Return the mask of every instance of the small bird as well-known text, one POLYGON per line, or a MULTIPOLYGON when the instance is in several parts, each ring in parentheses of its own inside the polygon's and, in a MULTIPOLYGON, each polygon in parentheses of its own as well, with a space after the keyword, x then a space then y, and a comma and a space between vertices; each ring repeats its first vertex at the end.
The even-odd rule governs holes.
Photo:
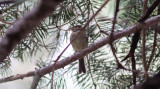
MULTIPOLYGON (((86 31, 84 30, 81 31, 82 27, 83 26, 77 25, 71 28, 72 32, 70 36, 70 41, 74 40, 73 41, 72 43, 71 43, 73 48, 75 52, 79 52, 80 51, 87 47, 88 43, 88 38, 86 34, 86 31)), ((86 73, 85 62, 84 63, 84 58, 83 56, 80 60, 79 58, 79 67, 78 72, 80 73, 84 72, 82 73, 86 73)))

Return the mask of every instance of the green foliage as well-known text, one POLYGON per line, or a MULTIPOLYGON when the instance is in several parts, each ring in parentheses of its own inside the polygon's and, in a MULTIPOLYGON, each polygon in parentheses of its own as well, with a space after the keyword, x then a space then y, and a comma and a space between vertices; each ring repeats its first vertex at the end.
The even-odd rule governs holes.
MULTIPOLYGON (((55 11, 38 26, 35 28, 36 30, 28 35, 26 39, 22 40, 20 44, 16 47, 12 53, 8 58, 9 59, 10 57, 15 58, 22 62, 30 58, 32 62, 32 57, 36 56, 40 57, 43 55, 39 55, 39 52, 42 53, 47 50, 49 56, 47 60, 40 59, 36 64, 37 68, 41 68, 46 66, 52 64, 52 58, 56 53, 57 49, 58 49, 64 44, 60 44, 65 40, 68 40, 69 31, 63 31, 70 26, 79 25, 84 25, 88 20, 103 3, 106 0, 66 0, 58 6, 55 11)), ((86 57, 87 73, 85 74, 77 74, 77 62, 75 62, 62 69, 55 71, 54 76, 54 89, 67 89, 67 85, 66 75, 71 75, 70 79, 74 79, 74 84, 83 89, 127 89, 131 88, 132 84, 132 73, 128 71, 122 70, 117 70, 117 65, 110 49, 109 46, 105 46, 91 53, 86 57)), ((118 16, 117 23, 115 28, 115 32, 118 32, 136 23, 138 19, 142 16, 142 0, 121 0, 120 6, 120 10, 118 16)), ((1 16, 0 29, 1 27, 0 34, 1 37, 7 29, 12 26, 15 21, 20 18, 35 5, 35 2, 30 1, 26 1, 19 5, 12 7, 13 4, 9 4, 1 8, 3 13, 1 16), (7 8, 11 8, 4 12, 3 11, 7 8)), ((112 25, 112 19, 104 17, 100 18, 97 17, 92 21, 86 29, 87 30, 87 34, 89 38, 89 44, 95 43, 97 41, 105 37, 107 36, 100 32, 100 30, 104 30, 108 33, 110 33, 112 25)), ((130 48, 131 40, 133 35, 130 35, 114 42, 114 46, 119 60, 122 60, 127 54, 130 48)), ((152 27, 147 29, 146 48, 146 57, 148 61, 152 50, 153 41, 154 37, 154 30, 152 27)), ((159 56, 160 51, 159 50, 159 38, 156 45, 158 45, 154 56, 151 65, 149 72, 158 72, 160 63, 159 56)), ((140 39, 135 55, 137 65, 137 69, 143 71, 142 62, 142 43, 140 39)), ((42 77, 40 83, 39 81, 38 89, 50 89, 51 79, 51 73, 42 77)), ((1 70, 0 73, 1 75, 5 75, 11 71, 6 71, 10 66, 10 61, 6 61, 6 62, 0 65, 1 70)), ((128 61, 121 63, 127 68, 131 69, 131 60, 126 60, 128 61)), ((143 81, 144 76, 142 74, 137 76, 137 81, 139 82, 143 81)), ((154 11, 150 17, 157 15, 157 11, 154 11)), ((152 2, 154 0, 149 0, 148 7, 152 2)), ((66 56, 61 57, 65 58, 66 56)))

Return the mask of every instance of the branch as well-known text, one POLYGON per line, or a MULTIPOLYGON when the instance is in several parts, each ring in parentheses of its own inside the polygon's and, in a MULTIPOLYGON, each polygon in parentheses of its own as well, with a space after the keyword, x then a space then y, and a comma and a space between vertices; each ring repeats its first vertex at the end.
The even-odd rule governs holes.
POLYGON ((155 28, 154 39, 153 44, 153 48, 150 56, 149 59, 147 67, 147 71, 148 71, 151 63, 153 59, 154 54, 156 50, 157 40, 157 34, 159 29, 158 28, 158 24, 156 24, 154 30, 155 28))
MULTIPOLYGON (((73 55, 61 60, 57 62, 55 66, 55 70, 57 70, 61 68, 63 68, 69 64, 75 61, 83 56, 84 56, 96 50, 101 47, 107 45, 105 44, 109 44, 110 39, 111 38, 107 37, 103 39, 102 39, 99 41, 93 44, 92 44, 86 48, 84 49, 80 52, 78 52, 73 55)), ((147 28, 153 25, 158 23, 159 21, 160 23, 160 15, 153 17, 147 20, 143 23, 137 23, 132 26, 129 28, 127 28, 121 31, 122 32, 118 32, 114 34, 113 33, 113 37, 112 40, 114 41, 126 36, 127 36, 135 32, 137 28, 138 29, 142 29, 147 28)), ((3 82, 11 81, 19 79, 23 79, 24 77, 28 77, 35 76, 35 71, 31 71, 25 74, 21 74, 5 78, 0 79, 0 83, 5 83, 3 82)), ((39 75, 42 76, 46 74, 50 73, 53 67, 53 63, 52 65, 47 66, 43 68, 38 69, 39 71, 39 75)))
MULTIPOLYGON (((154 37, 153 48, 148 62, 147 69, 148 71, 150 66, 150 65, 153 59, 154 54, 156 50, 157 42, 157 35, 159 28, 158 24, 154 25, 156 26, 152 26, 155 27, 152 29, 155 29, 154 37)), ((158 7, 158 12, 157 10, 158 13, 156 14, 160 15, 160 4, 158 7)))
MULTIPOLYGON (((160 1, 160 0, 155 0, 151 5, 146 12, 147 13, 143 13, 143 15, 138 21, 138 22, 142 22, 146 20, 152 13, 155 8, 159 5, 160 1)), ((145 3, 145 2, 144 1, 144 3, 145 3)))
POLYGON ((96 12, 87 22, 84 26, 83 28, 86 28, 91 21, 96 17, 94 16, 98 16, 97 15, 103 8, 108 2, 110 0, 106 0, 102 5, 96 12))
POLYGON ((95 81, 93 75, 91 68, 90 61, 87 56, 88 69, 89 69, 91 79, 93 83, 95 89, 97 89, 97 86, 95 81))
POLYGON ((9 0, 7 1, 0 1, 0 5, 5 4, 11 4, 16 2, 16 0, 9 0))
POLYGON ((32 71, 24 74, 20 74, 14 75, 9 77, 3 78, 0 79, 0 83, 8 82, 9 81, 13 81, 18 79, 22 79, 26 77, 30 77, 35 75, 35 70, 34 72, 32 71))
POLYGON ((116 61, 118 68, 117 69, 121 68, 125 69, 124 68, 120 62, 119 61, 114 48, 113 43, 112 45, 113 41, 112 40, 114 32, 116 21, 117 23, 117 15, 119 11, 119 8, 120 0, 116 0, 116 7, 113 20, 112 25, 112 27, 110 37, 110 44, 112 52, 116 60, 116 61))
MULTIPOLYGON (((146 43, 146 30, 144 29, 142 29, 142 61, 145 73, 145 79, 149 78, 148 77, 147 65, 146 58, 146 50, 145 52, 146 46, 145 47, 146 43)), ((148 0, 144 0, 143 3, 143 14, 145 14, 147 10, 147 6, 148 0)))
POLYGON ((38 25, 39 25, 42 20, 48 16, 51 12, 55 10, 56 6, 62 1, 64 0, 40 0, 39 4, 38 6, 34 8, 30 11, 22 18, 17 21, 12 27, 8 29, 2 38, 0 42, 0 63, 4 61, 4 60, 11 52, 22 39, 26 38, 27 35, 31 32, 35 30, 34 28, 38 25))
POLYGON ((40 76, 38 72, 40 71, 38 70, 36 70, 35 73, 31 86, 31 88, 29 89, 36 89, 37 86, 39 81, 40 81, 41 76, 40 76))
POLYGON ((152 77, 149 77, 147 80, 142 83, 138 84, 134 89, 159 89, 160 87, 160 72, 156 74, 152 77))

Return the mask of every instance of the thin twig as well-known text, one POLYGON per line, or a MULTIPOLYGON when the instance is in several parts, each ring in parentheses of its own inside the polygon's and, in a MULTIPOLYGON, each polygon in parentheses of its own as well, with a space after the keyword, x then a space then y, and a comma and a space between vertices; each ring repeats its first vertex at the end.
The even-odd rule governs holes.
POLYGON ((108 2, 110 0, 106 0, 103 4, 97 11, 87 22, 84 26, 83 28, 86 28, 91 21, 96 17, 94 16, 98 16, 97 15, 108 2))
MULTIPOLYGON (((150 65, 153 59, 154 54, 156 49, 155 50, 157 43, 157 35, 159 28, 158 24, 157 23, 154 27, 156 28, 154 28, 155 30, 154 37, 153 48, 148 62, 147 69, 148 71, 150 66, 150 65)), ((158 7, 158 13, 156 14, 160 15, 160 4, 158 7)))
MULTIPOLYGON (((145 48, 146 42, 146 30, 144 29, 142 29, 142 60, 145 73, 146 71, 145 76, 146 81, 148 78, 147 64, 146 59, 146 50, 145 52, 146 46, 145 48)), ((145 14, 147 10, 147 6, 148 0, 143 0, 143 14, 145 14)))
POLYGON ((148 71, 150 66, 150 65, 153 59, 154 54, 156 49, 155 50, 157 43, 157 38, 158 26, 156 25, 154 36, 153 48, 148 62, 147 69, 148 71))
MULTIPOLYGON (((93 83, 93 85, 95 88, 93 89, 97 89, 97 85, 94 80, 93 74, 91 69, 90 60, 88 59, 88 55, 86 56, 87 58, 88 66, 90 77, 91 75, 91 79, 93 83)), ((89 5, 88 6, 88 20, 90 17, 90 6, 93 10, 91 2, 89 1, 91 0, 88 0, 89 5)), ((88 23, 88 27, 89 29, 89 25, 88 23)), ((95 21, 95 18, 94 19, 95 21)))
POLYGON ((117 16, 119 9, 119 5, 120 1, 118 0, 116 0, 116 7, 114 16, 112 26, 110 37, 110 44, 112 52, 116 60, 117 65, 118 69, 120 68, 124 69, 124 65, 123 67, 122 65, 119 61, 114 48, 112 42, 113 44, 113 37, 116 21, 117 23, 117 16))
POLYGON ((107 31, 101 30, 100 31, 100 32, 108 36, 109 36, 109 33, 105 32, 107 31))
POLYGON ((31 88, 29 89, 36 89, 37 86, 39 81, 40 81, 41 76, 40 76, 38 72, 40 71, 36 70, 35 73, 31 86, 31 88))
MULTIPOLYGON (((96 25, 101 32, 101 29, 95 17, 94 16, 94 20, 96 24, 96 25)), ((90 0, 89 1, 89 2, 91 6, 92 13, 94 14, 93 5, 92 5, 90 0)))
POLYGON ((137 2, 137 3, 123 8, 118 9, 121 10, 122 10, 126 9, 131 8, 137 5, 141 5, 143 3, 141 2, 137 2))
POLYGON ((74 18, 67 22, 58 26, 49 28, 47 29, 54 29, 58 27, 59 28, 65 25, 70 23, 76 19, 79 15, 75 16, 74 18))
POLYGON ((90 60, 89 60, 87 56, 88 68, 90 73, 91 79, 95 88, 96 89, 97 89, 97 85, 94 80, 92 71, 91 70, 90 60))

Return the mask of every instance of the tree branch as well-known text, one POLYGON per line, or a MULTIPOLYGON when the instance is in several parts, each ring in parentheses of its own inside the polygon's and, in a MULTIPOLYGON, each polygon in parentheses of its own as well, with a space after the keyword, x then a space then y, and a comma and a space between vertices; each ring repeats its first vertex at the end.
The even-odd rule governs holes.
POLYGON ((112 52, 116 60, 116 61, 118 68, 119 70, 119 68, 124 69, 124 68, 120 62, 119 61, 115 51, 114 47, 112 43, 113 43, 112 39, 113 37, 115 26, 115 25, 117 22, 117 15, 119 11, 119 8, 120 0, 116 0, 116 7, 113 20, 112 25, 112 27, 110 37, 110 44, 112 52))
MULTIPOLYGON (((142 61, 145 73, 145 79, 149 78, 148 77, 147 65, 146 58, 146 50, 145 52, 146 46, 146 30, 144 29, 142 29, 142 61)), ((143 14, 145 14, 147 10, 147 6, 148 0, 144 0, 143 3, 143 14)))
POLYGON ((34 8, 30 11, 22 18, 17 21, 12 27, 7 30, 5 34, 2 38, 0 42, 0 63, 4 61, 4 60, 11 52, 21 40, 25 38, 30 32, 34 31, 34 27, 35 27, 40 24, 41 21, 48 16, 51 12, 55 10, 56 6, 62 1, 64 0, 40 0, 39 4, 38 6, 34 8))
POLYGON ((138 21, 138 22, 142 22, 146 20, 152 13, 155 8, 159 5, 160 1, 160 0, 155 0, 150 6, 147 11, 144 11, 147 13, 143 13, 143 15, 138 21))
MULTIPOLYGON (((83 50, 74 54, 74 55, 68 57, 64 59, 57 62, 55 66, 55 70, 57 70, 61 68, 63 68, 69 64, 75 61, 83 56, 84 56, 96 50, 101 47, 107 45, 105 44, 109 44, 110 39, 111 38, 107 37, 103 39, 102 39, 99 41, 93 44, 92 44, 83 50)), ((135 32, 137 28, 138 29, 142 29, 147 28, 153 25, 158 23, 159 21, 160 23, 160 15, 153 17, 147 20, 143 23, 137 23, 132 26, 129 28, 127 28, 125 29, 120 32, 113 34, 113 36, 112 40, 114 41, 126 36, 127 36, 135 32)), ((35 71, 31 71, 25 74, 21 74, 13 76, 12 76, 5 78, 0 79, 0 83, 5 83, 3 82, 11 81, 19 79, 23 79, 24 77, 28 77, 35 76, 35 71)), ((48 66, 47 66, 43 68, 38 69, 39 71, 39 75, 42 76, 51 72, 52 68, 53 68, 53 64, 48 66)))
POLYGON ((35 74, 33 78, 32 85, 31 83, 31 88, 29 89, 36 89, 36 88, 41 77, 39 74, 39 70, 37 70, 36 69, 35 74))
MULTIPOLYGON (((157 42, 157 35, 159 28, 158 24, 156 24, 153 29, 155 29, 154 38, 153 44, 153 48, 148 62, 147 69, 148 71, 150 66, 150 65, 153 59, 154 54, 156 50, 157 42)), ((158 12, 157 10, 158 13, 156 14, 160 15, 160 4, 158 7, 158 12)))

